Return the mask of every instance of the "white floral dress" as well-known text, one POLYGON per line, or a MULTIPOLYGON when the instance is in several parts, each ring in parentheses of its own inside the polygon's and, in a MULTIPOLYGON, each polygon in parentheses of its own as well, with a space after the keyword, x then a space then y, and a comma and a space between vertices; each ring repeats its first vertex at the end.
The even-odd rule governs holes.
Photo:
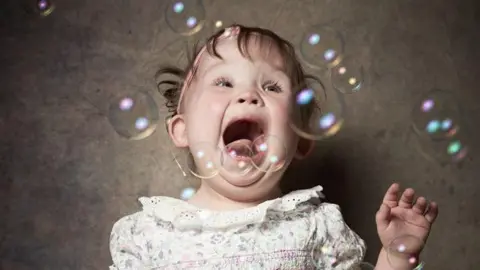
POLYGON ((234 211, 220 212, 200 209, 184 201, 168 197, 139 198, 144 210, 122 218, 114 224, 110 239, 110 250, 113 262, 109 270, 180 269, 263 269, 333 269, 337 270, 351 269, 353 265, 362 261, 366 250, 364 241, 346 225, 337 205, 323 202, 322 187, 318 186, 311 189, 296 191, 277 199, 267 201, 255 207, 234 211))

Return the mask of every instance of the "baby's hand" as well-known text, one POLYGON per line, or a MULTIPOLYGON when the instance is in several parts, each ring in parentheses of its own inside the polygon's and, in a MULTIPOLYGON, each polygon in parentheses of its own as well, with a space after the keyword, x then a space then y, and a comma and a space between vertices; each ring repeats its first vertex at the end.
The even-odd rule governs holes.
MULTIPOLYGON (((410 188, 406 189, 400 199, 398 197, 400 188, 398 184, 392 184, 385 194, 382 204, 376 215, 377 232, 384 247, 388 247, 391 242, 398 237, 405 235, 413 236, 425 243, 430 231, 432 225, 438 214, 438 206, 435 202, 431 202, 428 208, 427 200, 423 197, 420 197, 414 202, 415 191, 410 188)), ((420 253, 423 248, 423 244, 419 243, 414 246, 409 246, 409 251, 414 254, 420 253)))

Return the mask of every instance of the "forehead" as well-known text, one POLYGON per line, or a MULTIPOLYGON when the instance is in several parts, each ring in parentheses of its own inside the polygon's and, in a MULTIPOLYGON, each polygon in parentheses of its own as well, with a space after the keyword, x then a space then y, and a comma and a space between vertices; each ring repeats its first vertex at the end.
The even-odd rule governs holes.
POLYGON ((281 52, 276 43, 270 38, 263 36, 255 35, 251 35, 248 40, 243 40, 239 44, 237 39, 220 39, 218 40, 214 49, 220 55, 222 59, 220 59, 214 55, 206 51, 201 56, 198 69, 201 72, 216 64, 219 62, 225 62, 250 61, 256 63, 260 62, 267 65, 276 70, 285 71, 284 59, 281 52))

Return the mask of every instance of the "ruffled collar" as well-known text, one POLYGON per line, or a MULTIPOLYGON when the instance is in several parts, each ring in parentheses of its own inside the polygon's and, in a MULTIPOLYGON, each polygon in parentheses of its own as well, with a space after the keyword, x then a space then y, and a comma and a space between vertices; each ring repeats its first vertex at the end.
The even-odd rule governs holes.
POLYGON ((199 208, 185 201, 174 198, 164 196, 144 197, 138 198, 143 207, 143 211, 152 216, 156 219, 172 223, 175 228, 182 231, 191 230, 227 230, 235 228, 239 228, 249 224, 258 224, 263 222, 267 216, 271 213, 299 211, 303 210, 297 206, 310 202, 314 205, 319 204, 324 197, 321 186, 317 186, 313 188, 295 191, 276 199, 266 201, 256 206, 239 210, 231 211, 215 211, 199 208))

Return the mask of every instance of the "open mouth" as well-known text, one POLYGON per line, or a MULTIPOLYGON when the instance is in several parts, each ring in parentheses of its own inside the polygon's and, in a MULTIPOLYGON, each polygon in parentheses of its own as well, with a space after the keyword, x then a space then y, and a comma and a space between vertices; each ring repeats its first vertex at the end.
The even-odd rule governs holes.
POLYGON ((240 160, 247 158, 252 158, 252 151, 258 153, 255 149, 252 149, 254 143, 257 139, 263 135, 265 131, 265 127, 264 123, 258 120, 246 119, 240 119, 234 121, 230 123, 224 131, 223 136, 223 141, 229 153, 233 153, 235 159, 240 160))

